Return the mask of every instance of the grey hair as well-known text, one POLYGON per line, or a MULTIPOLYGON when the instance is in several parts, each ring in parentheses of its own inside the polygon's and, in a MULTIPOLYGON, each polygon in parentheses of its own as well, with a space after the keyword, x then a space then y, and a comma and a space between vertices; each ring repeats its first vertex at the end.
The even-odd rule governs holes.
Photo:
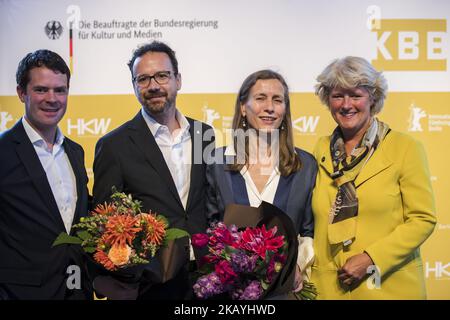
POLYGON ((321 102, 329 108, 329 97, 333 89, 337 87, 345 89, 352 89, 358 87, 364 87, 368 91, 372 101, 371 110, 371 114, 374 115, 378 113, 382 110, 387 93, 388 87, 387 82, 382 73, 377 71, 368 61, 360 57, 348 56, 343 58, 335 60, 327 66, 317 78, 317 83, 315 87, 315 94, 319 96, 321 102))

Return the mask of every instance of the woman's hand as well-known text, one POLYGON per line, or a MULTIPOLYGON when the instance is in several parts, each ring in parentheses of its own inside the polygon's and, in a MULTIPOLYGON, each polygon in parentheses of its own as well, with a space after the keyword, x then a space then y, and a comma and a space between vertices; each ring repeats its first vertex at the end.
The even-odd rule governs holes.
POLYGON ((301 273, 300 267, 297 264, 296 267, 295 277, 294 281, 293 292, 298 292, 302 290, 303 286, 303 277, 301 273))
POLYGON ((338 270, 338 278, 341 283, 349 287, 354 287, 358 285, 363 279, 367 274, 367 268, 374 264, 372 260, 368 254, 364 252, 348 258, 346 262, 342 268, 338 270))

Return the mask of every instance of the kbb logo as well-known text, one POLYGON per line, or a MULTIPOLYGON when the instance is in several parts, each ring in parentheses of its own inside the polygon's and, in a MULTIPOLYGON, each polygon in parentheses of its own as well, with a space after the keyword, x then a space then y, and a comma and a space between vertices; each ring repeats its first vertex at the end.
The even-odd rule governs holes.
POLYGON ((76 122, 72 124, 72 120, 70 119, 67 120, 67 129, 68 135, 72 135, 74 130, 76 130, 76 134, 80 136, 87 135, 91 135, 98 136, 103 135, 106 133, 111 122, 111 118, 95 118, 87 121, 86 119, 82 118, 78 118, 76 122))
POLYGON ((447 62, 445 50, 446 44, 444 41, 447 37, 446 28, 447 23, 445 19, 378 19, 376 23, 372 25, 372 31, 377 32, 377 58, 371 62, 375 68, 387 71, 446 71, 447 62))

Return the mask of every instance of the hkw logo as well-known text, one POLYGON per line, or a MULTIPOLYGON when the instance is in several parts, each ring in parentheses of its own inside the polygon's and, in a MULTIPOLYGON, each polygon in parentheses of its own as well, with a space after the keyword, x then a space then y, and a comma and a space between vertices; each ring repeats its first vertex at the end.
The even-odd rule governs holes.
POLYGON ((320 116, 303 116, 293 121, 293 127, 297 130, 302 133, 309 133, 311 134, 315 132, 320 116))
POLYGON ((107 131, 111 121, 111 118, 95 118, 87 121, 83 118, 78 118, 76 124, 72 124, 71 119, 68 119, 67 123, 67 127, 68 135, 72 135, 72 130, 76 130, 76 133, 80 136, 88 134, 99 136, 100 135, 104 135, 107 131))
POLYGON ((446 269, 450 267, 450 263, 443 265, 443 263, 439 261, 435 261, 435 267, 430 267, 430 266, 429 262, 426 262, 425 267, 425 274, 426 278, 430 278, 430 273, 434 273, 435 277, 435 279, 441 280, 442 279, 450 279, 450 272, 446 269))

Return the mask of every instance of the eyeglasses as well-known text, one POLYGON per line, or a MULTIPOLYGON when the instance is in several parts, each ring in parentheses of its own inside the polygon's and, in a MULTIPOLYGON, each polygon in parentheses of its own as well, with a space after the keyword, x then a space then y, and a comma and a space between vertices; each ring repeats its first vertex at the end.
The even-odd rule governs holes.
POLYGON ((152 76, 144 74, 133 78, 133 80, 139 87, 144 88, 149 86, 151 82, 152 78, 153 79, 160 85, 167 84, 169 81, 171 73, 170 71, 162 71, 156 73, 152 76))

